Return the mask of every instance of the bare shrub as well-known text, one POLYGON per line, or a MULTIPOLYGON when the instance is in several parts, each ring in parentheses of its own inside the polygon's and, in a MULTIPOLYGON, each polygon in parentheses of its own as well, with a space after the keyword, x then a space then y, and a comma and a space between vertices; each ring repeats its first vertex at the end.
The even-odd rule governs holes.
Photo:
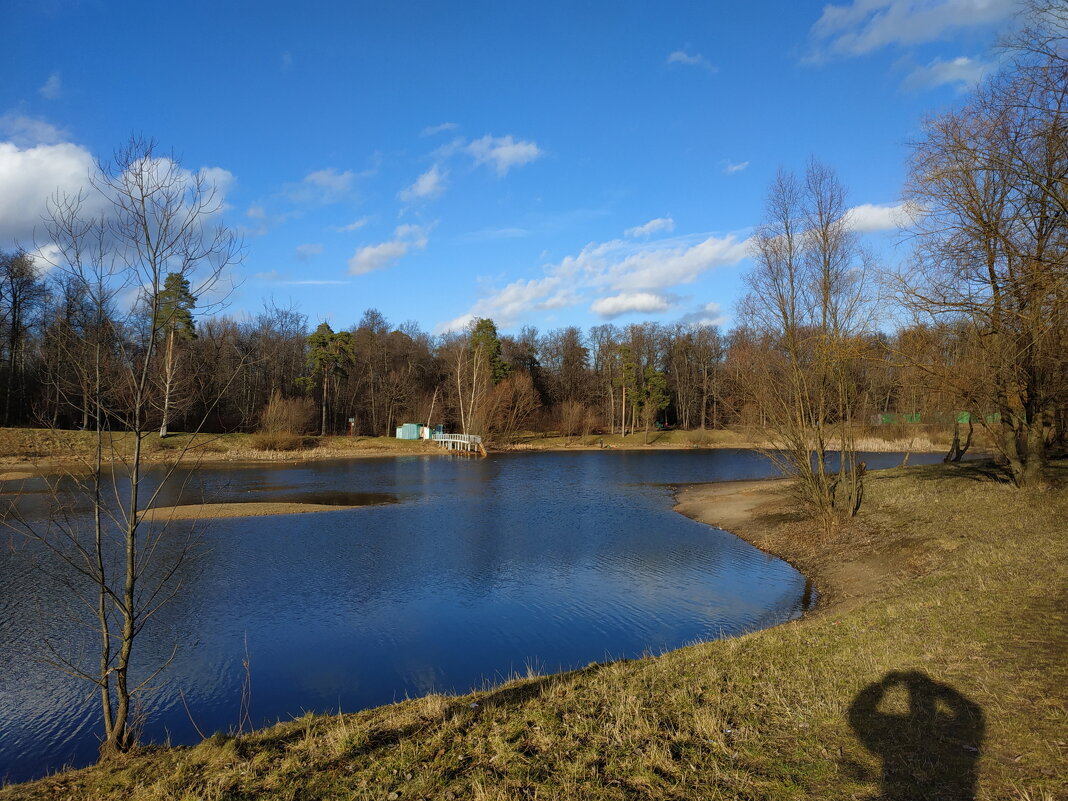
POLYGON ((314 426, 316 414, 314 402, 309 398, 286 398, 276 389, 264 408, 258 432, 250 438, 250 445, 253 449, 263 451, 273 450, 284 451, 296 450, 303 447, 304 437, 314 426))
POLYGON ((712 438, 711 434, 708 430, 700 429, 689 431, 686 437, 687 444, 691 447, 696 448, 707 447, 711 444, 712 438))
POLYGON ((581 433, 587 416, 585 406, 575 400, 566 400, 561 404, 559 413, 560 417, 560 432, 563 437, 571 438, 581 433))
POLYGON ((276 389, 262 412, 258 433, 306 435, 311 431, 315 421, 315 403, 308 397, 286 398, 276 389))

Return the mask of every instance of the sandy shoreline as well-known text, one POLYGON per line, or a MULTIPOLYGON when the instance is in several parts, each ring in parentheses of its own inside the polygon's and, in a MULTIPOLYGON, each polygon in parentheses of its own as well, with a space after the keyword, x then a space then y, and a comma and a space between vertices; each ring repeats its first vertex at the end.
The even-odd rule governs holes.
POLYGON ((348 510, 361 507, 350 505, 336 505, 290 502, 240 502, 236 503, 221 503, 195 504, 153 508, 145 511, 141 519, 147 521, 200 520, 312 513, 348 510))

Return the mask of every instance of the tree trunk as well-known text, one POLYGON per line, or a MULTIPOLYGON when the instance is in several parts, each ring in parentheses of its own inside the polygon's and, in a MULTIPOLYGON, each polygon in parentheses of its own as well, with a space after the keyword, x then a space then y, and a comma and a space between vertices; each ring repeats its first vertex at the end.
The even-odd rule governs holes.
POLYGON ((326 436, 327 426, 328 381, 328 372, 324 367, 322 381, 321 419, 321 424, 320 437, 326 436))
POLYGON ((170 398, 171 394, 174 366, 173 358, 174 338, 175 333, 172 326, 168 333, 167 347, 165 355, 164 368, 164 394, 162 412, 162 420, 159 435, 161 439, 166 437, 168 433, 170 398))

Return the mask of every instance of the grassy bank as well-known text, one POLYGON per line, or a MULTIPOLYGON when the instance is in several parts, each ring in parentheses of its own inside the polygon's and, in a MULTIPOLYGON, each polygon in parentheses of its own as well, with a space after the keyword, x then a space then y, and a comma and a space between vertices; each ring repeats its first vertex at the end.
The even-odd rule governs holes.
POLYGON ((1062 799, 1066 793, 1068 546, 1068 464, 1052 471, 1057 489, 1023 493, 989 480, 978 465, 956 465, 872 473, 867 502, 854 527, 820 543, 775 484, 746 489, 744 502, 726 503, 722 491, 696 487, 681 494, 681 509, 696 517, 722 521, 731 508, 738 533, 790 560, 815 579, 823 600, 815 612, 794 623, 725 641, 695 645, 653 658, 599 665, 565 674, 530 678, 462 697, 432 696, 350 715, 306 717, 242 737, 218 735, 193 748, 149 749, 111 763, 0 791, 0 799, 68 798, 221 799, 225 798, 724 799, 875 798, 884 784, 882 761, 859 741, 859 731, 890 760, 890 783, 900 778, 917 798, 966 797, 968 777, 976 774, 978 799, 1062 799), (903 677, 878 709, 900 717, 876 720, 863 689, 897 673, 903 677), (905 715, 905 685, 931 707, 905 715))
MULTIPOLYGON (((440 449, 433 444, 385 437, 352 437, 338 436, 297 438, 297 446, 286 450, 271 450, 258 447, 255 435, 239 433, 221 434, 205 434, 173 433, 163 440, 152 434, 143 440, 143 452, 148 461, 169 461, 181 455, 191 463, 229 461, 292 461, 430 452, 437 453, 440 449)), ((0 428, 0 472, 36 467, 45 470, 58 465, 75 466, 91 458, 95 442, 93 432, 22 428, 0 428)), ((134 438, 124 433, 107 434, 105 453, 120 458, 129 457, 134 438)))

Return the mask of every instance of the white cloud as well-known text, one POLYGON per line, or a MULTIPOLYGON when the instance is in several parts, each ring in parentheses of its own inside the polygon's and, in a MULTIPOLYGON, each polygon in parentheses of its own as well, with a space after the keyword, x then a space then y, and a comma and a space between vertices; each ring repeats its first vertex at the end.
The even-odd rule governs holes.
POLYGON ((899 229, 911 225, 917 214, 917 210, 907 202, 897 204, 861 204, 850 209, 847 213, 851 228, 860 233, 865 233, 899 229))
POLYGON ((365 274, 392 265, 412 250, 420 250, 425 248, 428 242, 429 227, 406 224, 395 228, 393 240, 359 248, 348 261, 348 272, 353 275, 365 274))
POLYGON ((638 293, 623 293, 613 296, 600 298, 593 302, 590 308, 596 314, 604 318, 612 318, 622 314, 634 312, 645 313, 661 313, 670 309, 672 304, 667 298, 659 294, 646 292, 638 293))
POLYGON ((362 217, 346 225, 334 228, 334 230, 338 232, 352 232, 363 228, 369 221, 370 217, 362 217))
POLYGON ((265 218, 266 214, 265 208, 261 205, 251 205, 246 212, 246 216, 252 219, 260 220, 265 218))
MULTIPOLYGON (((56 193, 73 195, 88 187, 89 176, 95 169, 95 162, 88 150, 73 143, 43 144, 22 149, 12 142, 0 142, 0 249, 6 249, 18 244, 28 248, 33 244, 35 227, 40 232, 42 217, 46 212, 49 199, 56 193)), ((88 203, 95 203, 98 196, 90 194, 88 203)))
POLYGON ((419 176, 413 184, 400 192, 397 197, 405 202, 421 199, 428 199, 439 196, 445 189, 448 172, 436 164, 419 176))
POLYGON ((295 250, 295 257, 301 261, 306 261, 315 256, 320 255, 323 251, 323 245, 319 243, 306 243, 298 246, 295 250))
POLYGON ((38 145, 51 145, 69 141, 69 136, 67 132, 42 120, 8 112, 0 117, 0 132, 7 140, 20 147, 32 147, 38 145))
POLYGON ((737 162, 737 163, 726 160, 724 167, 724 173, 729 174, 737 173, 743 171, 748 167, 750 163, 749 161, 737 162))
POLYGON ((457 123, 451 122, 446 122, 441 124, 424 128, 421 133, 422 136, 432 136, 449 131, 456 130, 460 127, 457 123))
POLYGON ((685 325, 712 326, 724 326, 728 319, 726 314, 722 310, 720 304, 712 301, 701 306, 694 311, 686 314, 681 317, 679 322, 685 325))
MULTIPOLYGON (((619 239, 601 243, 590 243, 578 253, 544 268, 540 278, 516 280, 478 300, 468 312, 468 316, 493 318, 500 326, 513 326, 531 312, 576 306, 600 295, 600 314, 622 306, 626 300, 633 305, 640 302, 639 295, 651 309, 648 296, 655 296, 667 304, 671 296, 665 291, 674 286, 693 282, 710 269, 737 264, 747 255, 748 241, 729 236, 686 237, 652 242, 640 242, 619 239)), ((447 330, 459 317, 437 327, 438 332, 447 330)))
POLYGON ((434 333, 439 334, 444 334, 466 330, 473 321, 477 318, 472 313, 467 313, 439 324, 434 329, 434 333))
POLYGON ((287 72, 293 67, 293 57, 290 51, 282 51, 281 58, 281 69, 283 72, 287 72))
POLYGON ((674 231, 675 225, 673 219, 669 217, 652 219, 645 224, 627 229, 624 233, 625 236, 633 238, 646 237, 659 232, 665 232, 669 233, 674 231))
POLYGON ((328 168, 309 173, 299 183, 287 185, 284 191, 290 200, 299 203, 331 203, 339 200, 351 191, 357 175, 350 170, 342 171, 332 168, 328 168))
POLYGON ((915 90, 955 84, 960 92, 971 90, 978 84, 986 73, 996 67, 996 63, 965 57, 959 57, 946 61, 936 58, 924 66, 915 67, 903 82, 906 88, 915 90))
POLYGON ((610 243, 599 253, 591 253, 590 258, 596 261, 605 260, 606 264, 602 271, 603 282, 615 289, 631 291, 651 290, 673 285, 691 283, 710 269, 737 264, 748 255, 748 240, 740 240, 731 234, 725 237, 710 236, 694 245, 689 238, 677 241, 661 240, 655 246, 624 255, 615 243, 610 243), (610 261, 613 256, 619 260, 610 261))
POLYGON ((234 175, 229 171, 220 167, 204 167, 199 170, 199 175, 206 181, 209 186, 214 187, 215 199, 219 204, 222 204, 226 196, 232 188, 235 181, 234 175))
POLYGON ((957 29, 993 25, 1009 18, 1018 8, 1018 0, 854 0, 848 4, 825 4, 821 16, 809 31, 813 59, 831 56, 857 56, 891 45, 911 46, 941 39, 957 29))
POLYGON ((498 175, 503 177, 513 167, 525 165, 541 157, 543 152, 536 143, 529 141, 515 140, 513 136, 495 137, 488 135, 471 142, 463 149, 480 165, 489 164, 494 166, 498 175))
POLYGON ((62 97, 63 91, 62 82, 60 73, 57 71, 52 73, 46 81, 38 90, 39 94, 46 99, 53 100, 58 99, 62 97))
POLYGON ((694 54, 690 54, 683 50, 677 50, 668 55, 666 62, 669 64, 680 64, 695 67, 706 70, 713 73, 718 71, 718 67, 709 62, 704 56, 698 53, 694 54))
POLYGON ((365 274, 388 266, 397 261, 407 253, 410 247, 409 243, 396 240, 392 240, 375 245, 370 245, 359 249, 348 262, 349 273, 355 275, 365 274))

